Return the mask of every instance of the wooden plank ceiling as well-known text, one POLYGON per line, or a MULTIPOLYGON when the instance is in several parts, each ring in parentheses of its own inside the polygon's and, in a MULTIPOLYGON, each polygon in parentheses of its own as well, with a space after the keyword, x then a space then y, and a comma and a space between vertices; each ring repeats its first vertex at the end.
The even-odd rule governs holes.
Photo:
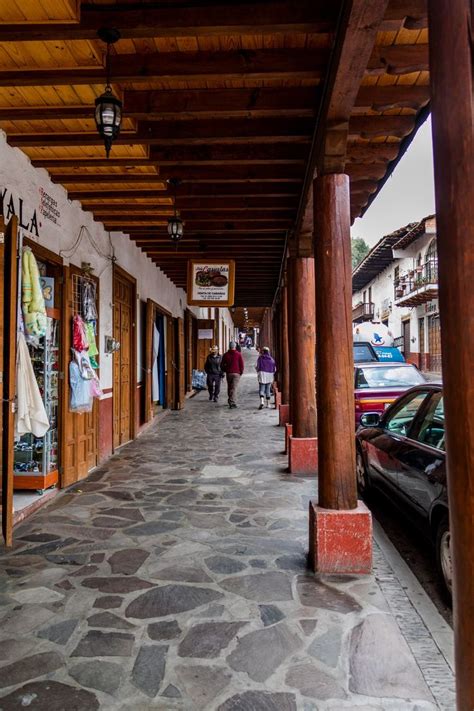
MULTIPOLYGON (((187 258, 236 259, 236 306, 271 306, 278 282, 287 239, 301 213, 301 201, 318 114, 330 77, 330 57, 336 42, 341 0, 250 0, 118 3, 100 0, 82 4, 73 0, 16 0, 0 11, 0 124, 11 145, 20 147, 36 165, 42 167, 109 230, 126 232, 178 286, 185 287, 187 258), (105 88, 104 46, 96 36, 100 27, 115 27, 122 33, 110 59, 113 90, 125 103, 122 130, 108 161, 93 121, 94 100, 105 88), (185 224, 185 235, 176 252, 166 233, 167 218, 173 211, 173 196, 166 181, 174 176, 182 179, 175 204, 185 224)), ((366 66, 357 78, 347 130, 347 151, 343 160, 351 181, 352 218, 358 217, 403 148, 403 140, 416 130, 417 117, 429 101, 426 0, 389 0, 366 66)))

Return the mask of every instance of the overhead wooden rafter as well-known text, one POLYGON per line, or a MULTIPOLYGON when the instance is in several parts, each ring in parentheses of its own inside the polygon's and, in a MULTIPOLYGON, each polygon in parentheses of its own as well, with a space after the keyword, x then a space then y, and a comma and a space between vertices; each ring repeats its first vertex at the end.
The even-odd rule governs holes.
POLYGON ((241 304, 272 304, 288 231, 306 232, 301 210, 315 163, 313 143, 316 124, 323 140, 326 169, 344 169, 351 177, 352 215, 357 216, 385 179, 390 163, 398 158, 403 142, 416 130, 417 116, 428 101, 426 0, 346 0, 281 0, 217 2, 149 3, 118 4, 110 0, 87 4, 78 0, 76 18, 70 2, 68 13, 37 23, 24 6, 25 22, 0 24, 0 123, 11 144, 22 149, 37 166, 48 170, 53 180, 64 185, 71 199, 80 201, 108 229, 131 235, 176 283, 184 286, 188 255, 234 255, 238 261, 237 297, 241 304), (102 44, 96 39, 99 27, 116 27, 123 36, 114 46, 110 64, 114 92, 124 101, 124 124, 108 161, 93 121, 94 99, 102 92, 105 79, 102 44), (176 207, 185 223, 185 237, 177 252, 170 248, 165 224, 174 207, 175 195, 167 189, 167 180, 176 176, 183 181, 176 194, 176 207))

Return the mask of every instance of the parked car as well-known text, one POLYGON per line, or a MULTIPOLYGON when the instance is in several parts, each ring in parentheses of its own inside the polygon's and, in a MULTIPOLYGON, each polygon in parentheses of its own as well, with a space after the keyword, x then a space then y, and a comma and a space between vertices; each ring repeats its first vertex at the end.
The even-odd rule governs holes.
POLYGON ((435 547, 437 567, 448 594, 451 595, 452 583, 448 498, 447 492, 443 393, 441 384, 426 383, 411 389, 395 401, 381 417, 378 413, 365 413, 361 419, 361 426, 356 434, 358 487, 362 495, 372 487, 379 489, 389 497, 391 501, 427 533, 435 547))
POLYGON ((354 363, 356 364, 366 362, 406 362, 402 354, 398 348, 391 346, 376 346, 369 342, 363 341, 353 341, 353 349, 354 363))
POLYGON ((354 384, 355 396, 355 420, 356 428, 360 423, 360 419, 363 414, 369 412, 383 414, 384 410, 409 388, 425 382, 425 378, 414 365, 407 363, 392 363, 371 362, 367 363, 357 363, 354 368, 355 374, 354 384))

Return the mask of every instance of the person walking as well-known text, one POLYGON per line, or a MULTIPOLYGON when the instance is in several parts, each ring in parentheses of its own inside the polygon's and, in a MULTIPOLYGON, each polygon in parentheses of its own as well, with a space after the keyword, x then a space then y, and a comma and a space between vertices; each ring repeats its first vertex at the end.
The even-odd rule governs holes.
POLYGON ((221 380, 224 376, 221 367, 222 357, 219 353, 219 349, 217 345, 215 345, 210 348, 210 352, 205 362, 204 369, 207 375, 207 384, 209 395, 209 401, 217 402, 220 391, 221 380))
POLYGON ((261 350, 261 354, 258 359, 255 368, 256 368, 259 385, 259 391, 260 401, 259 410, 263 409, 266 398, 266 406, 269 407, 271 392, 271 387, 274 380, 274 375, 276 371, 276 364, 273 358, 271 357, 269 348, 265 346, 261 350))
POLYGON ((244 371, 244 363, 241 353, 236 350, 236 343, 232 340, 229 345, 229 349, 222 358, 221 364, 221 368, 226 375, 228 391, 228 402, 230 410, 237 407, 236 400, 236 394, 240 378, 244 371))

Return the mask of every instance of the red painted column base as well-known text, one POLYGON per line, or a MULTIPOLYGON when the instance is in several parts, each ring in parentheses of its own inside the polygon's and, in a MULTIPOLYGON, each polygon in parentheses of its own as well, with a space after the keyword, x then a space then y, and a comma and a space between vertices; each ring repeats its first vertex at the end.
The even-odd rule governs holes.
POLYGON ((358 574, 370 574, 372 567, 372 521, 371 514, 363 502, 359 501, 356 509, 350 510, 339 510, 325 509, 318 506, 315 501, 311 501, 309 507, 309 563, 314 572, 321 573, 358 574))
POLYGON ((293 474, 317 475, 318 451, 318 440, 316 437, 308 438, 297 438, 290 435, 288 445, 288 450, 289 472, 293 474))
POLYGON ((283 426, 287 424, 289 421, 289 415, 290 405, 288 404, 280 404, 279 407, 279 426, 283 426))
POLYGON ((284 454, 288 454, 289 442, 289 438, 291 437, 292 433, 292 424, 286 422, 285 427, 285 445, 284 454))

